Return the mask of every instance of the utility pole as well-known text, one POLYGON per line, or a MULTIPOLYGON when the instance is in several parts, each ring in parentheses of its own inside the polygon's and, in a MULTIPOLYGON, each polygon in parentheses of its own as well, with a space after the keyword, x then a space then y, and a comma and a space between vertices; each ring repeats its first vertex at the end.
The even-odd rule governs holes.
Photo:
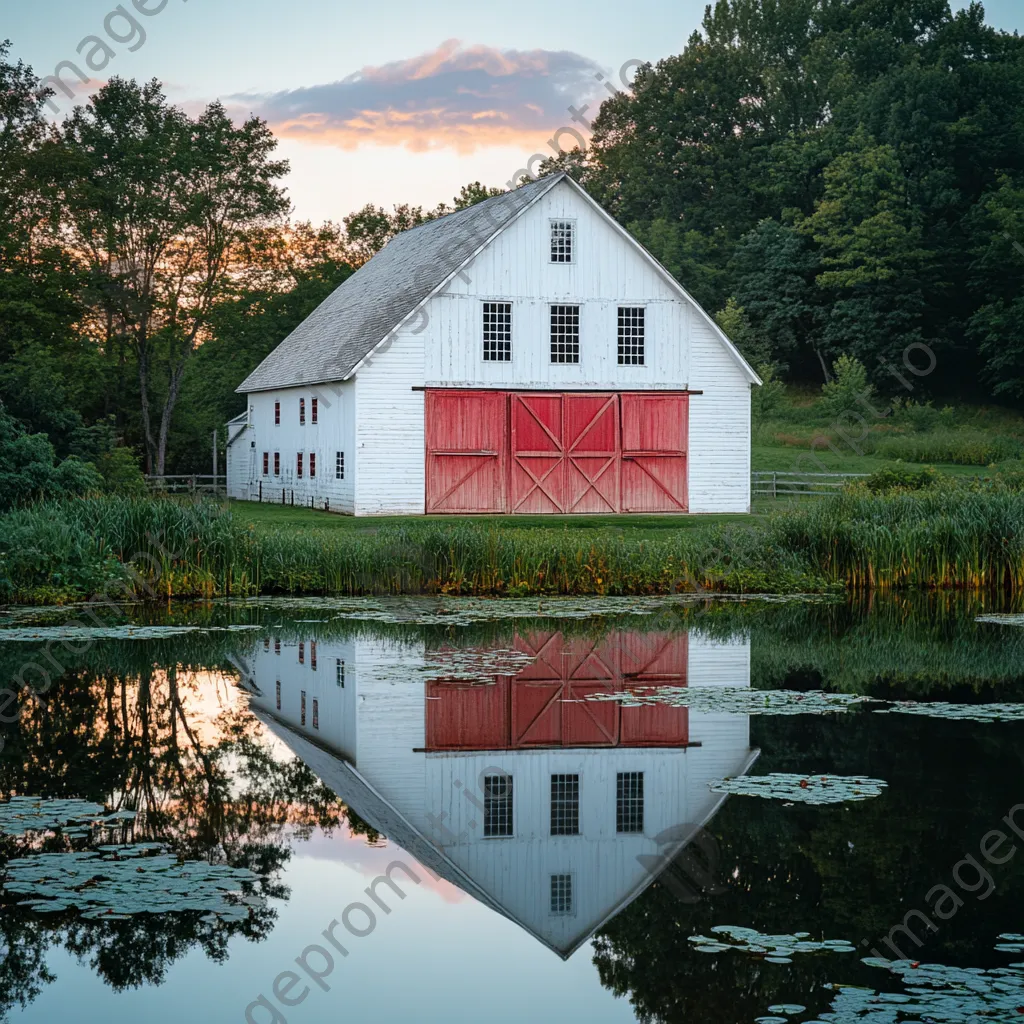
POLYGON ((213 433, 212 447, 213 489, 215 497, 217 493, 218 450, 217 449, 217 437, 218 431, 214 428, 213 433))

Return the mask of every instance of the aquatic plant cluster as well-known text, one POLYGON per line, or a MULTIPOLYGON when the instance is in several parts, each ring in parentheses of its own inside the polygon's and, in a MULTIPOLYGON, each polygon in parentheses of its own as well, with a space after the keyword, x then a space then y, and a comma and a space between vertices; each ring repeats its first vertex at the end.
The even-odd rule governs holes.
POLYGON ((1020 590, 1024 582, 1024 500, 1016 493, 956 488, 873 494, 862 487, 750 522, 701 524, 653 533, 609 529, 581 531, 562 525, 510 529, 497 520, 416 520, 364 530, 255 528, 216 503, 110 497, 49 503, 12 511, 0 518, 0 599, 30 602, 74 600, 109 588, 141 596, 192 596, 319 593, 348 594, 444 593, 513 596, 556 594, 651 594, 693 591, 795 593, 843 588, 951 588, 1020 590))
POLYGON ((856 776, 847 777, 823 775, 815 773, 804 775, 785 773, 772 773, 760 776, 744 776, 720 780, 710 785, 711 791, 739 796, 749 796, 815 805, 824 805, 867 800, 879 796, 888 783, 882 780, 856 776))
POLYGON ((688 938, 696 950, 703 953, 719 953, 731 950, 756 955, 769 963, 790 964, 796 955, 842 953, 855 953, 855 948, 849 941, 840 939, 818 941, 812 940, 809 932, 799 932, 788 935, 763 934, 754 928, 722 925, 711 928, 712 936, 694 935, 688 938))
POLYGON ((33 897, 25 906, 39 913, 56 913, 76 909, 83 919, 122 920, 139 913, 200 912, 206 920, 240 921, 248 919, 251 907, 263 907, 266 902, 262 896, 244 892, 245 885, 258 882, 260 877, 248 869, 197 861, 182 861, 159 842, 128 845, 109 845, 86 851, 39 853, 8 862, 3 888, 6 893, 33 897))

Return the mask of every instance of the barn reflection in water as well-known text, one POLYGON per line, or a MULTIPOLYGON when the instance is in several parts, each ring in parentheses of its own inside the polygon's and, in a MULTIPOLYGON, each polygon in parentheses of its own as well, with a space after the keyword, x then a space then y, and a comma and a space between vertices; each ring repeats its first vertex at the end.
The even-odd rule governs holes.
POLYGON ((438 659, 422 642, 364 635, 342 642, 274 642, 257 651, 247 679, 253 712, 363 819, 422 864, 526 930, 560 956, 567 957, 674 863, 677 892, 713 884, 714 863, 701 831, 725 799, 709 791, 709 781, 746 772, 758 754, 750 746, 748 717, 594 698, 663 686, 750 686, 749 640, 739 637, 723 640, 692 632, 615 631, 598 639, 549 631, 517 632, 502 669, 470 681, 432 670, 438 659), (703 853, 690 861, 690 879, 679 872, 680 854, 691 843, 703 853))

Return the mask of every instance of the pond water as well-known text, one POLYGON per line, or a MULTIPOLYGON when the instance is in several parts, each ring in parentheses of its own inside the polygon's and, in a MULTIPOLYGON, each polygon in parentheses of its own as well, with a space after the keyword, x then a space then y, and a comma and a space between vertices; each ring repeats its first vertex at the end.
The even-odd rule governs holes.
POLYGON ((102 607, 0 616, 3 675, 27 686, 0 705, 0 1019, 23 1022, 331 1022, 350 1016, 386 1021, 490 1021, 936 1022, 1015 1021, 1024 1017, 1024 621, 992 602, 919 596, 849 603, 829 600, 265 600, 141 609, 131 618, 102 607))

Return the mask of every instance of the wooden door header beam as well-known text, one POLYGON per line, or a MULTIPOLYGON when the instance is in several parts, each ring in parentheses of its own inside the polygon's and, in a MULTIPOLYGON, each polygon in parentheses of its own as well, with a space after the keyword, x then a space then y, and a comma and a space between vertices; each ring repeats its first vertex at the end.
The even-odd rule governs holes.
POLYGON ((498 391, 504 393, 520 393, 543 394, 547 392, 559 393, 580 393, 609 394, 625 393, 636 394, 666 394, 703 395, 704 391, 673 388, 654 388, 646 389, 624 388, 567 388, 563 387, 553 388, 522 387, 518 388, 499 385, 490 385, 475 387, 452 387, 418 386, 413 385, 411 391, 464 391, 468 392, 483 391, 498 391))

